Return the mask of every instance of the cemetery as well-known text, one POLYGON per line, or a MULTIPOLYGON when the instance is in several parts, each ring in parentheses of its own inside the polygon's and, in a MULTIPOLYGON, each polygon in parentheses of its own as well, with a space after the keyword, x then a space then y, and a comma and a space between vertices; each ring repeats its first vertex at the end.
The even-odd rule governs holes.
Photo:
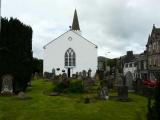
MULTIPOLYGON (((160 35, 160 28, 156 28, 153 24, 153 28, 144 52, 140 54, 133 54, 133 51, 127 51, 127 54, 123 56, 114 58, 109 58, 102 56, 98 56, 98 46, 91 41, 82 36, 82 32, 80 28, 77 11, 75 7, 72 24, 68 30, 43 46, 43 58, 34 58, 33 52, 34 54, 38 54, 39 50, 31 43, 35 44, 35 34, 33 35, 32 27, 23 23, 17 18, 12 18, 1 17, 0 30, 1 30, 0 39, 0 120, 160 120, 160 55, 160 49, 159 45, 160 35), (157 52, 156 55, 152 53, 157 52), (153 49, 157 48, 156 51, 153 49)), ((48 37, 42 37, 36 33, 40 38, 40 40, 50 38, 48 37)), ((47 29, 50 33, 53 28, 47 29)), ((45 25, 45 21, 41 23, 45 25)), ((38 24, 37 26, 43 27, 38 24)), ((34 24, 33 27, 35 29, 34 24)))
POLYGON ((102 120, 106 120, 106 118, 110 120, 136 120, 144 120, 146 119, 147 107, 147 101, 146 97, 141 96, 134 93, 128 93, 128 101, 124 101, 118 100, 114 97, 118 95, 117 91, 109 90, 108 89, 109 93, 105 93, 106 89, 104 86, 100 88, 100 91, 95 90, 91 92, 84 92, 82 93, 78 91, 78 93, 69 92, 54 96, 49 95, 48 93, 52 92, 54 87, 53 81, 46 79, 37 77, 32 79, 32 83, 31 87, 28 87, 24 95, 28 98, 26 99, 22 99, 16 98, 18 97, 14 95, 12 96, 0 96, 0 119, 14 120, 13 119, 13 118, 17 120, 48 120, 52 119, 57 120, 64 120, 62 119, 70 120, 74 119, 79 120, 95 120, 99 119, 102 120), (89 98, 89 103, 87 99, 87 98, 89 98), (97 91, 98 93, 99 96, 97 96, 97 91))

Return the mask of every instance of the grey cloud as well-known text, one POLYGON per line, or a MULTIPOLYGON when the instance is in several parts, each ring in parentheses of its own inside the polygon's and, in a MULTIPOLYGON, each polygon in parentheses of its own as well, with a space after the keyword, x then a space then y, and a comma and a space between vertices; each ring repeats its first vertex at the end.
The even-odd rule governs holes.
MULTIPOLYGON (((82 33, 88 40, 90 40, 99 46, 98 54, 105 56, 106 52, 108 51, 112 52, 108 56, 113 58, 125 54, 126 50, 134 50, 135 53, 139 53, 143 51, 145 47, 149 33, 151 32, 152 26, 154 23, 158 27, 160 27, 160 14, 159 16, 160 6, 159 8, 160 0, 76 0, 76 6, 78 13, 79 20, 82 33)), ((55 1, 47 0, 29 0, 25 1, 19 0, 2 0, 2 16, 10 16, 17 17, 25 23, 31 25, 34 31, 33 43, 34 55, 35 56, 43 58, 42 49, 43 45, 57 37, 64 32, 69 29, 69 25, 71 25, 75 5, 74 4, 73 0, 53 0, 55 1)))

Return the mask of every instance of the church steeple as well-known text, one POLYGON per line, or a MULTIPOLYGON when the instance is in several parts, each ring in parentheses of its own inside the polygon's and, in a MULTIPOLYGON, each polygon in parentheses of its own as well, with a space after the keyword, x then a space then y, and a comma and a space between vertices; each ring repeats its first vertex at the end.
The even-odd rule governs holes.
POLYGON ((78 18, 77 12, 75 8, 74 16, 71 29, 76 31, 80 31, 79 23, 78 18))

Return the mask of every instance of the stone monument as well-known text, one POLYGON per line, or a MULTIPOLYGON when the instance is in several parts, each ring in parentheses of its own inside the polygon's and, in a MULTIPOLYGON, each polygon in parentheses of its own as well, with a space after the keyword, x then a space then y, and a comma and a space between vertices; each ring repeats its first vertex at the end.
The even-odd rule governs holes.
POLYGON ((12 94, 13 92, 13 77, 11 75, 7 74, 7 75, 2 76, 2 88, 1 93, 4 94, 6 93, 9 94, 7 93, 12 94))
POLYGON ((55 79, 55 69, 53 67, 52 72, 52 79, 55 79))
POLYGON ((123 84, 122 86, 118 86, 118 99, 121 100, 127 100, 128 98, 128 86, 126 86, 126 77, 124 76, 122 76, 123 84))

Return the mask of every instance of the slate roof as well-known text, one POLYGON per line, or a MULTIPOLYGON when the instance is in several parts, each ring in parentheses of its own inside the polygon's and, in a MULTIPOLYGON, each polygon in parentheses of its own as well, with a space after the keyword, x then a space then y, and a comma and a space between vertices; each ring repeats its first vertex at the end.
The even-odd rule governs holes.
MULTIPOLYGON (((152 30, 151 35, 149 35, 147 45, 145 46, 148 46, 149 44, 153 44, 152 43, 155 38, 154 35, 155 36, 160 36, 160 28, 156 28, 154 24, 152 30)), ((160 39, 157 39, 156 37, 156 40, 160 40, 160 39)))

